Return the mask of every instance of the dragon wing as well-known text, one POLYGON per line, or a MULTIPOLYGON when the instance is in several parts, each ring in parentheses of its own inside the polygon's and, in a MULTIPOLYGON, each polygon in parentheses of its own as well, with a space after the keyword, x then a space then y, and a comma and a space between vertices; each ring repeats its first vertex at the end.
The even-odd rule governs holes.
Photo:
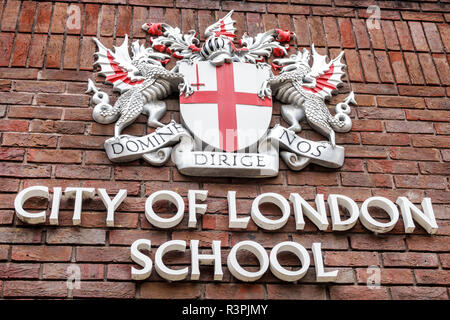
POLYGON ((326 63, 327 56, 321 55, 315 50, 314 45, 312 45, 312 49, 313 63, 311 67, 311 72, 308 74, 316 79, 316 86, 312 88, 303 86, 304 89, 309 91, 319 96, 323 99, 329 99, 336 88, 343 83, 341 79, 342 75, 344 74, 343 69, 346 65, 341 62, 341 59, 344 53, 343 51, 335 58, 328 63, 326 63))
POLYGON ((235 21, 233 20, 232 20, 231 16, 233 12, 233 10, 232 9, 229 13, 219 20, 205 29, 205 34, 206 38, 208 38, 212 36, 216 36, 217 37, 222 35, 232 40, 236 37, 235 33, 236 29, 234 26, 235 21))
POLYGON ((100 74, 106 77, 106 81, 113 84, 115 90, 120 91, 121 93, 131 88, 136 85, 141 84, 144 80, 143 76, 138 76, 139 70, 131 64, 132 60, 128 51, 128 38, 126 34, 122 45, 118 47, 114 46, 114 52, 104 46, 97 38, 93 38, 97 45, 98 51, 94 54, 98 57, 94 64, 101 66, 100 74))
POLYGON ((244 62, 256 63, 271 55, 273 49, 277 48, 282 51, 283 55, 287 54, 286 48, 284 46, 280 45, 279 41, 275 37, 279 34, 279 30, 271 30, 264 33, 260 33, 254 38, 244 34, 241 41, 242 48, 237 50, 238 54, 243 58, 244 62))

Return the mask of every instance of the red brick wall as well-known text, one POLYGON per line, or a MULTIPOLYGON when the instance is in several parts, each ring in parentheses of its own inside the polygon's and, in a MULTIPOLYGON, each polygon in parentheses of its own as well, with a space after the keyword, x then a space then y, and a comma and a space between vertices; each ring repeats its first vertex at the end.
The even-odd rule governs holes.
MULTIPOLYGON (((448 299, 450 280, 450 201, 448 180, 450 155, 449 95, 450 75, 447 54, 450 50, 449 5, 442 1, 376 1, 381 8, 381 29, 368 30, 366 8, 375 1, 319 0, 264 1, 108 0, 83 0, 74 3, 82 12, 81 28, 68 28, 66 23, 68 2, 0 1, 1 28, 0 49, 0 298, 21 297, 189 298, 304 299, 448 299), (95 77, 92 72, 94 44, 90 37, 96 36, 109 46, 119 43, 126 33, 133 39, 146 37, 140 26, 145 22, 165 21, 184 30, 195 29, 201 33, 215 18, 234 8, 239 38, 246 29, 251 35, 276 27, 294 30, 297 35, 291 51, 315 44, 319 51, 334 56, 343 49, 348 69, 344 87, 332 102, 341 101, 350 88, 356 93, 358 104, 353 110, 353 129, 349 133, 337 135, 337 143, 346 147, 346 159, 343 168, 333 170, 311 165, 301 172, 292 172, 282 165, 278 178, 258 180, 194 178, 182 176, 172 164, 156 169, 141 161, 114 166, 107 158, 103 148, 103 141, 114 133, 112 125, 97 124, 92 120, 88 94, 84 94, 88 78, 95 77), (155 246, 171 239, 200 239, 203 246, 209 247, 212 239, 222 240, 224 256, 236 241, 255 239, 269 249, 279 241, 296 240, 309 248, 315 240, 323 243, 325 266, 341 269, 337 284, 316 284, 313 269, 297 284, 279 282, 269 271, 263 278, 250 285, 235 280, 226 269, 223 283, 215 284, 212 280, 212 268, 202 269, 201 281, 165 282, 153 272, 149 281, 131 282, 129 246, 137 238, 149 238, 155 246), (227 219, 226 190, 237 190, 239 214, 249 214, 252 198, 263 192, 277 192, 287 196, 291 192, 298 192, 308 200, 313 200, 316 193, 338 193, 347 195, 360 202, 371 196, 379 195, 394 200, 399 196, 405 196, 419 204, 423 197, 431 197, 439 227, 437 234, 430 236, 419 226, 412 235, 405 235, 401 221, 389 234, 375 236, 359 223, 348 232, 320 232, 308 219, 304 231, 296 231, 293 218, 278 232, 264 232, 251 223, 247 231, 229 231, 227 219), (61 205, 60 226, 26 226, 14 216, 13 204, 17 191, 32 185, 105 187, 111 194, 122 188, 128 189, 128 197, 118 210, 115 228, 105 226, 106 213, 99 197, 85 203, 80 228, 71 225, 73 203, 65 199, 61 205), (144 218, 144 204, 148 194, 164 188, 176 191, 185 197, 188 189, 209 189, 208 209, 197 229, 187 229, 187 219, 171 231, 156 230, 144 218), (82 287, 71 292, 66 287, 66 269, 71 262, 81 266, 82 287), (366 288, 367 268, 370 264, 381 267, 382 288, 377 291, 366 288)), ((163 120, 179 119, 177 96, 172 96, 168 101, 169 111, 163 120)), ((143 117, 124 132, 143 136, 147 128, 143 117)), ((168 259, 174 264, 189 264, 189 255, 177 254, 168 259)), ((273 123, 283 123, 280 117, 280 104, 275 104, 273 123)), ((319 140, 319 135, 305 127, 302 135, 319 140)), ((33 202, 29 206, 46 209, 48 202, 33 202)), ((288 257, 284 262, 295 265, 297 261, 288 257)))

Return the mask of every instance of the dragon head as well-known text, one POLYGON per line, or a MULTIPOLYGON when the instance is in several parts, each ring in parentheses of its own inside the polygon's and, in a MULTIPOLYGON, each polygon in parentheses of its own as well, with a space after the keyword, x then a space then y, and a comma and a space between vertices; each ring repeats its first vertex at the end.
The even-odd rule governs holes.
POLYGON ((147 68, 152 65, 154 66, 158 66, 162 67, 170 59, 169 55, 154 51, 154 48, 145 48, 144 45, 140 45, 138 41, 134 41, 132 45, 133 58, 131 63, 140 71, 138 72, 144 73, 147 68))

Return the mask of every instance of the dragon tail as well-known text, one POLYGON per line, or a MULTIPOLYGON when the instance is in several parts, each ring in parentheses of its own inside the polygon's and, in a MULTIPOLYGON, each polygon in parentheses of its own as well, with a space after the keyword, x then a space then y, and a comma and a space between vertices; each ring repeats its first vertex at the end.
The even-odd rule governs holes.
POLYGON ((349 132, 352 126, 352 121, 349 115, 351 113, 351 109, 349 105, 351 103, 355 105, 357 104, 354 98, 353 90, 343 102, 336 105, 335 110, 336 113, 333 117, 330 113, 328 122, 336 132, 349 132))
POLYGON ((110 100, 108 95, 104 92, 99 90, 90 78, 88 81, 88 88, 86 93, 94 92, 91 103, 94 104, 93 117, 96 122, 104 124, 108 124, 112 123, 117 120, 120 115, 120 108, 110 105, 109 102, 110 100))

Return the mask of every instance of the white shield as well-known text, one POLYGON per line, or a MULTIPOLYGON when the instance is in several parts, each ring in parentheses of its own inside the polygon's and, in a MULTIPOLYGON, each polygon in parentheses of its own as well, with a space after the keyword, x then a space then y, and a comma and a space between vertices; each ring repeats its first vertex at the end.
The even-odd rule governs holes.
POLYGON ((258 97, 257 93, 263 82, 269 78, 271 72, 266 68, 257 68, 255 64, 243 63, 227 63, 216 68, 209 61, 190 64, 184 62, 180 63, 179 71, 184 75, 185 80, 192 85, 194 93, 188 97, 180 96, 180 111, 183 122, 195 137, 212 147, 229 152, 241 150, 258 142, 267 131, 271 120, 272 112, 272 100, 268 98, 262 99, 258 97))

